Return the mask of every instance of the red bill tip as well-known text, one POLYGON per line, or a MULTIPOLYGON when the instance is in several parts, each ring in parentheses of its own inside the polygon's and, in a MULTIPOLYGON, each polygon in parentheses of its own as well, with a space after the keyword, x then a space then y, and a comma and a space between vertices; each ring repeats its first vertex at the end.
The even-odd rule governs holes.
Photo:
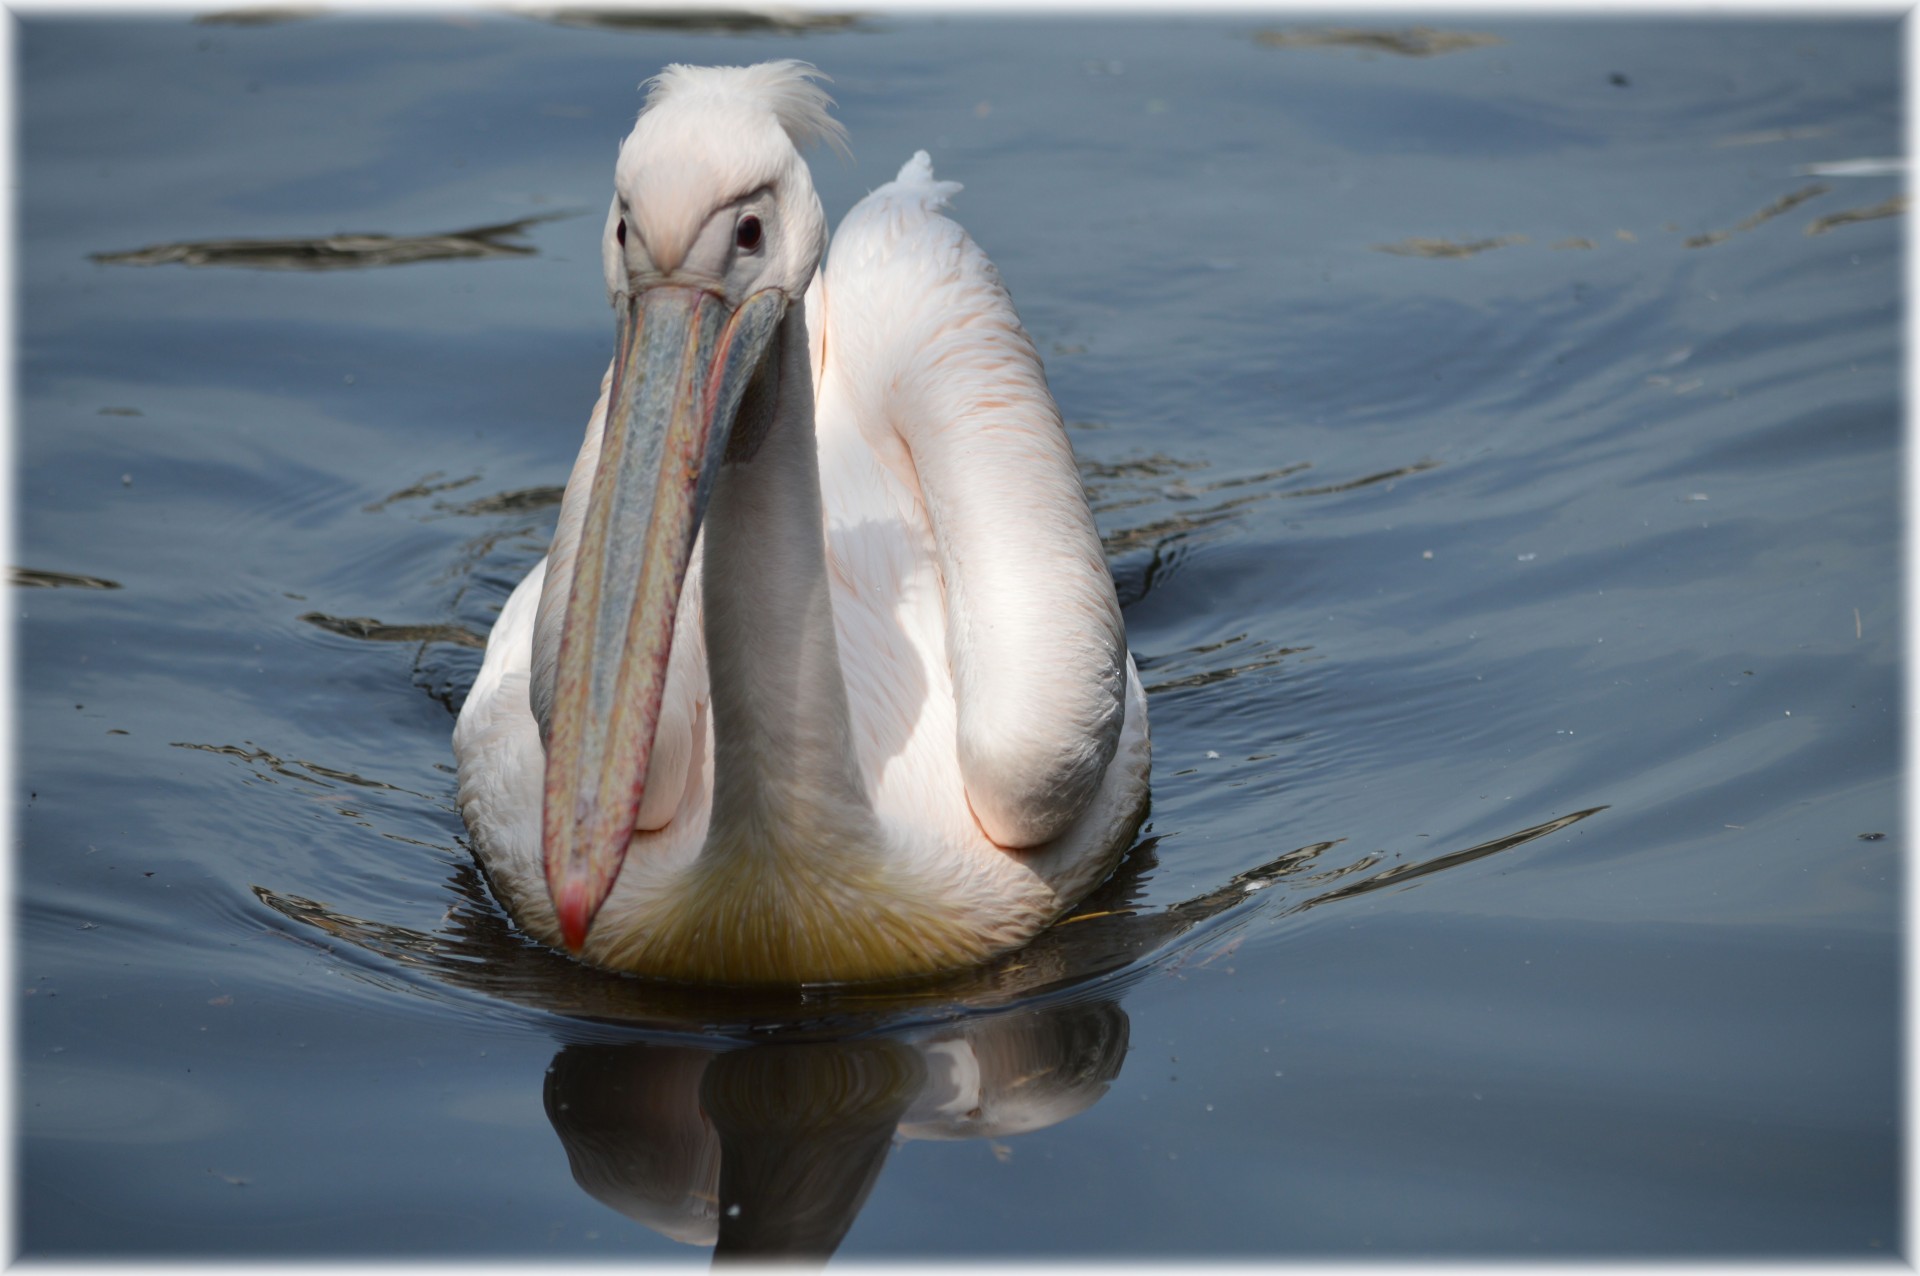
POLYGON ((583 947, 596 910, 584 883, 571 883, 561 888, 555 897, 555 909, 565 947, 571 953, 578 954, 583 947))

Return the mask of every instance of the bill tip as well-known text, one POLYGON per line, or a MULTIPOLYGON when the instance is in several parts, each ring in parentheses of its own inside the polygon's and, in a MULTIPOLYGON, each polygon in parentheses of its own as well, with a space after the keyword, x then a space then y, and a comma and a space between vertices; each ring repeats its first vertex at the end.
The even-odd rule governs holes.
POLYGON ((564 945, 567 951, 576 955, 583 949, 594 911, 585 889, 573 887, 560 891, 555 899, 555 909, 564 945))

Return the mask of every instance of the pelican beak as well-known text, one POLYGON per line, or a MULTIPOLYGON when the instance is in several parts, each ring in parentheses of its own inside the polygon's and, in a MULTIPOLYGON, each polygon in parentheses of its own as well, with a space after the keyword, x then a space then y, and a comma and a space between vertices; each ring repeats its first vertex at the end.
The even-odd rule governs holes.
POLYGON ((788 301, 777 288, 755 293, 735 308, 703 288, 668 284, 643 289, 622 302, 606 420, 564 620, 546 764, 542 835, 546 879, 565 945, 577 953, 620 871, 638 817, 663 694, 678 603, 696 535, 744 393, 771 350, 788 301))

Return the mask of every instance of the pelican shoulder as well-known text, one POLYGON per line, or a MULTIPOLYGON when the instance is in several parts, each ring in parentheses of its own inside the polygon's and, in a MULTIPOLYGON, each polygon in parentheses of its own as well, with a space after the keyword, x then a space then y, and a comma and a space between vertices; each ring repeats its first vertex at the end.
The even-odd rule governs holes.
POLYGON ((936 180, 925 151, 848 213, 835 234, 823 276, 827 329, 820 391, 822 415, 845 414, 875 454, 923 503, 946 595, 946 651, 956 702, 957 754, 974 814, 992 841, 1013 848, 1036 847, 1060 836, 1087 810, 1117 749, 1125 713, 1127 654, 1117 599, 1058 408, 1048 389, 1042 364, 994 265, 959 225, 939 211, 960 185, 936 180))

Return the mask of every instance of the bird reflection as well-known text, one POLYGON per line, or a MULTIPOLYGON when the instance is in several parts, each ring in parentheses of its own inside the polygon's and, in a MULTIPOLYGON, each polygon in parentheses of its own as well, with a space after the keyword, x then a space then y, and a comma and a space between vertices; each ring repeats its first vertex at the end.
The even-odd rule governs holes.
POLYGON ((734 1049, 677 1043, 569 1044, 558 1053, 546 1079, 545 1105, 579 1185, 602 1203, 676 1241, 714 1246, 716 1262, 732 1258, 825 1260, 840 1244, 873 1187, 896 1140, 1001 1137, 1051 1126, 1092 1106, 1117 1076, 1127 1048, 1127 1018, 1111 1001, 1008 1012, 896 1036, 844 1041, 779 1042, 734 1049))
POLYGON ((1297 847, 1181 903, 1155 907, 1145 899, 1157 838, 1144 838, 1105 885, 1026 947, 969 970, 911 981, 776 988, 709 987, 610 974, 574 962, 520 935, 492 900, 472 862, 456 865, 451 884, 458 900, 438 930, 425 932, 354 917, 307 899, 255 885, 257 898, 296 925, 338 939, 352 975, 375 984, 434 995, 449 986, 528 1010, 565 1040, 546 1078, 545 1105, 580 1187, 608 1206, 677 1241, 715 1246, 716 1261, 734 1257, 825 1259, 842 1242, 897 1140, 1000 1137, 1055 1125, 1094 1105, 1118 1074, 1127 1049, 1128 1020, 1116 1001, 1133 981, 1261 911, 1275 918, 1419 880, 1553 834, 1606 808, 1594 806, 1463 848, 1383 866, 1379 853, 1328 864, 1336 840, 1297 847))

